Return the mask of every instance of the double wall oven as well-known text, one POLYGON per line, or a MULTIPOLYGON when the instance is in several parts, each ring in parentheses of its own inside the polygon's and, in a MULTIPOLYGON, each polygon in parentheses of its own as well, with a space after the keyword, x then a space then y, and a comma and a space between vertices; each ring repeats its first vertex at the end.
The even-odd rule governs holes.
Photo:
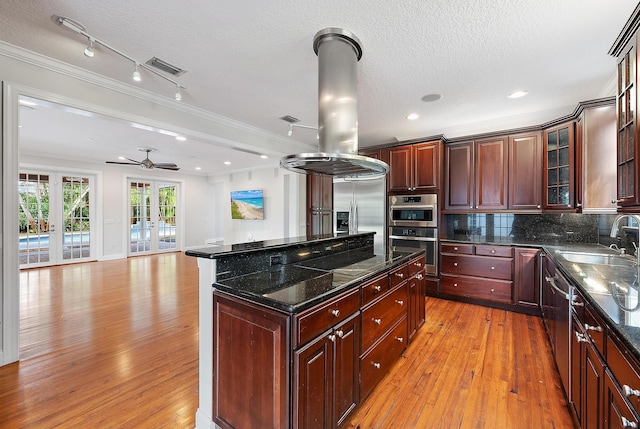
POLYGON ((437 194, 423 194, 421 195, 395 195, 389 197, 389 245, 395 250, 404 248, 421 249, 426 250, 426 271, 428 275, 437 276, 438 233, 437 229, 438 223, 437 194))

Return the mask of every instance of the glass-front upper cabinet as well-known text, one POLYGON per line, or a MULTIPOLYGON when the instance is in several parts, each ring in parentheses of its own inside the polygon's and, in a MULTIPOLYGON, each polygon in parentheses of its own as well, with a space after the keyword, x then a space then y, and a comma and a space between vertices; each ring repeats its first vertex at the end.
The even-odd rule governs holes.
POLYGON ((569 210, 574 209, 575 197, 575 185, 574 122, 570 122, 544 131, 544 209, 569 210))
POLYGON ((636 70, 635 57, 636 53, 632 42, 618 59, 618 79, 617 98, 618 116, 617 156, 618 204, 622 206, 635 205, 639 202, 636 193, 635 148, 635 123, 634 119, 636 102, 635 75, 636 70))

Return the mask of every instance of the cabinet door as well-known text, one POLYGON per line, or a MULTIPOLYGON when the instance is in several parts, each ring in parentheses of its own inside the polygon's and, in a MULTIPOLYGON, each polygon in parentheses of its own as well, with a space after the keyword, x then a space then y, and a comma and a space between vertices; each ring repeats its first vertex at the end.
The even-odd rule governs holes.
POLYGON ((541 209, 541 179, 542 169, 541 165, 542 155, 542 150, 541 137, 540 133, 518 135, 509 137, 509 209, 518 210, 534 210, 536 211, 541 209))
POLYGON ((475 208, 481 210, 494 210, 507 209, 507 179, 508 175, 507 164, 507 155, 508 149, 507 138, 499 138, 480 141, 476 141, 475 146, 475 208))
POLYGON ((544 149, 543 168, 544 173, 543 178, 543 209, 569 210, 574 209, 575 177, 574 129, 574 123, 567 124, 544 131, 543 144, 544 149))
POLYGON ((514 278, 515 300, 516 305, 521 307, 536 308, 540 308, 540 295, 537 264, 539 251, 535 249, 519 248, 515 248, 515 274, 514 278))
POLYGON ((583 395, 583 401, 582 424, 581 429, 599 429, 602 421, 604 373, 604 365, 597 352, 591 344, 585 346, 584 352, 583 373, 582 381, 583 381, 582 391, 583 395))
POLYGON ((634 427, 638 427, 638 418, 625 401, 622 393, 617 386, 608 370, 605 370, 604 383, 604 398, 603 429, 613 429, 634 427), (635 424, 635 426, 630 425, 635 424))
POLYGON ((418 311, 419 301, 417 296, 418 290, 418 281, 415 275, 408 280, 408 293, 409 297, 408 316, 408 340, 411 341, 414 335, 417 331, 418 323, 418 311))
POLYGON ((636 134, 637 94, 636 60, 637 50, 635 44, 637 37, 633 37, 618 58, 617 115, 617 188, 618 204, 622 206, 637 205, 639 201, 638 196, 638 182, 640 175, 636 166, 636 155, 638 148, 638 139, 636 134))
MULTIPOLYGON (((329 399, 331 396, 333 379, 332 375, 334 343, 329 339, 329 335, 335 335, 329 331, 294 354, 294 396, 293 400, 294 412, 294 427, 302 429, 323 429, 331 427, 331 403, 329 399)), ((246 426, 250 428, 259 426, 246 426)), ((252 406, 250 403, 244 406, 252 406)))
POLYGON ((572 314, 571 322, 571 336, 569 339, 570 343, 569 356, 570 386, 565 386, 570 408, 579 424, 582 428, 582 397, 583 375, 584 373, 582 364, 583 364, 586 336, 582 327, 578 322, 575 314, 572 314))
POLYGON ((346 321, 335 329, 335 337, 333 399, 333 419, 334 427, 341 425, 355 408, 359 401, 359 378, 360 374, 359 365, 359 354, 360 346, 359 342, 360 322, 359 313, 357 315, 346 321))
POLYGON ((390 171, 388 176, 389 186, 389 191, 405 191, 412 190, 412 147, 409 145, 392 148, 388 151, 390 171))
POLYGON ((446 162, 445 167, 445 198, 444 209, 454 211, 458 210, 467 211, 471 210, 474 206, 473 196, 474 182, 475 178, 473 173, 474 151, 474 145, 472 141, 447 145, 446 144, 445 155, 446 162))
POLYGON ((413 145, 413 186, 415 190, 427 191, 439 189, 440 185, 441 142, 427 142, 413 145))

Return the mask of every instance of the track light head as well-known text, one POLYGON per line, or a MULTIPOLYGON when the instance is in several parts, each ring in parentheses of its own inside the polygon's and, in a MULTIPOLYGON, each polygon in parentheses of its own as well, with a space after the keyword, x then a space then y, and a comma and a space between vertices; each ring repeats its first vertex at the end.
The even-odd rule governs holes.
POLYGON ((175 99, 176 101, 180 101, 182 100, 182 96, 179 85, 178 87, 177 85, 177 89, 175 95, 175 99))
POLYGON ((293 132, 293 126, 291 125, 289 125, 289 129, 287 134, 288 136, 292 136, 293 132))
POLYGON ((135 69, 133 73, 132 77, 134 81, 139 82, 141 81, 141 76, 139 71, 138 70, 138 65, 136 62, 135 67, 135 69))
POLYGON ((94 44, 93 39, 89 39, 89 45, 85 48, 84 53, 84 55, 90 58, 93 58, 95 54, 94 48, 94 44))

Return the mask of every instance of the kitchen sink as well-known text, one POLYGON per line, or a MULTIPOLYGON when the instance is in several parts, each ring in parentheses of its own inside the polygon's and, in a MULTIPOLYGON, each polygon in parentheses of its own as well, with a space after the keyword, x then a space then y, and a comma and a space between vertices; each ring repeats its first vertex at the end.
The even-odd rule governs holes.
POLYGON ((582 252, 572 251, 559 251, 558 255, 567 261, 572 262, 590 264, 608 265, 617 266, 625 266, 629 267, 637 265, 636 264, 635 260, 627 256, 603 253, 582 252))

